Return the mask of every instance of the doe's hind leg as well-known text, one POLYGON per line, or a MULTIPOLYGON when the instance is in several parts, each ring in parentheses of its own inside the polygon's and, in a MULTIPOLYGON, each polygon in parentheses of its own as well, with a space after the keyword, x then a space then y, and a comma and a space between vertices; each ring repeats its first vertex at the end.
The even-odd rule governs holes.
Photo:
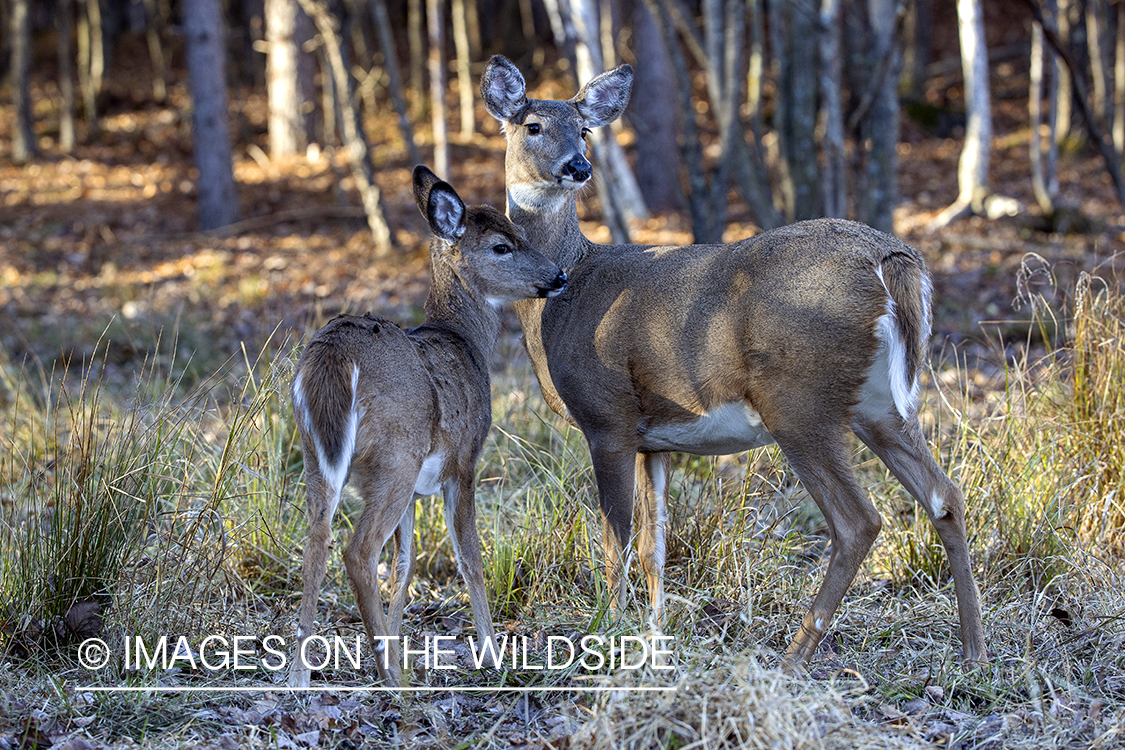
POLYGON ((986 663, 988 659, 982 622, 979 592, 973 576, 965 520, 965 499, 960 489, 939 466, 931 453, 916 416, 906 421, 895 411, 866 413, 860 408, 853 419, 852 430, 883 462, 929 516, 945 549, 953 576, 965 662, 986 663))

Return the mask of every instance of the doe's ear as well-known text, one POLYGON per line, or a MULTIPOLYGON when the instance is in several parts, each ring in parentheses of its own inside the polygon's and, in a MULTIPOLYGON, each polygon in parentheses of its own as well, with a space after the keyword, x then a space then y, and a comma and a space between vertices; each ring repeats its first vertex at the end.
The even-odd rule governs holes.
POLYGON ((503 122, 511 121, 527 104, 526 91, 526 82, 517 67, 508 59, 500 55, 494 55, 490 60, 481 78, 480 92, 487 111, 495 118, 503 122))
POLYGON ((447 183, 441 180, 429 168, 419 164, 413 171, 413 188, 416 204, 435 235, 443 239, 456 242, 466 231, 465 220, 465 206, 453 188, 447 183))
POLYGON ((600 74, 587 83, 570 101, 574 103, 591 128, 608 124, 616 120, 623 114, 630 98, 634 72, 631 66, 626 63, 612 70, 600 74))

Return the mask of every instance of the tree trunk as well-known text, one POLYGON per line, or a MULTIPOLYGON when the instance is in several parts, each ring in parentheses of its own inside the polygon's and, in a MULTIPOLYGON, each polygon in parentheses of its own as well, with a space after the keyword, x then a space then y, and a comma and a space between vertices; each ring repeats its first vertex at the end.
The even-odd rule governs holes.
POLYGON ((771 4, 771 37, 775 40, 774 51, 778 66, 778 111, 775 117, 779 142, 786 216, 789 221, 813 218, 820 214, 820 178, 816 147, 817 89, 817 52, 816 13, 809 0, 794 0, 771 4))
MULTIPOLYGON (((1063 67, 1059 67, 1058 104, 1054 129, 1056 143, 1061 144, 1069 136, 1072 117, 1073 85, 1069 71, 1063 67)), ((1069 44, 1071 35, 1071 21, 1072 7, 1077 0, 1057 0, 1057 33, 1063 44, 1069 44)))
POLYGON ((400 131, 407 148, 411 164, 418 164, 423 161, 416 142, 403 92, 402 76, 399 68, 389 15, 384 0, 369 0, 368 6, 376 29, 388 79, 388 85, 393 103, 399 122, 400 131))
POLYGON ((101 71, 103 62, 101 18, 99 0, 83 0, 79 6, 77 32, 78 62, 79 82, 82 93, 84 115, 87 122, 88 135, 92 138, 97 131, 98 125, 96 100, 101 88, 101 71))
MULTIPOLYGON (((628 242, 628 220, 647 218, 648 212, 635 177, 627 161, 623 150, 609 130, 600 127, 591 133, 589 140, 599 168, 595 175, 598 180, 599 194, 611 232, 617 224, 617 231, 624 233, 624 238, 614 238, 615 243, 628 242), (614 210, 620 211, 620 218, 611 218, 614 210)), ((580 84, 588 81, 605 70, 604 60, 601 54, 601 37, 599 29, 599 18, 593 0, 569 0, 569 22, 574 28, 576 68, 580 84)))
POLYGON ((676 108, 670 105, 676 98, 675 75, 658 26, 651 13, 643 3, 638 3, 634 9, 633 24, 633 44, 637 62, 628 116, 636 132, 636 176, 647 206, 654 211, 678 211, 684 207, 683 191, 680 183, 681 163, 677 145, 676 108))
POLYGON ((220 0, 193 0, 184 5, 184 27, 193 111, 192 116, 193 147, 196 166, 198 170, 198 203, 201 229, 205 231, 228 225, 238 220, 238 203, 233 176, 228 116, 225 63, 225 47, 220 0))
POLYGON ((167 96, 167 62, 165 57, 162 39, 167 20, 156 0, 144 0, 146 20, 145 35, 153 71, 153 90, 154 100, 160 104, 165 103, 167 96))
POLYGON ((688 198, 693 234, 697 238, 704 236, 709 224, 706 201, 707 193, 706 179, 703 166, 702 152, 692 95, 691 78, 683 52, 678 41, 669 6, 671 0, 645 0, 647 7, 660 29, 676 80, 676 93, 680 109, 682 132, 680 144, 681 157, 688 174, 688 198))
POLYGON ((73 22, 73 0, 60 0, 58 10, 58 46, 59 82, 62 101, 59 118, 59 139, 60 149, 66 153, 71 153, 76 143, 75 100, 73 64, 72 36, 73 22))
POLYGON ((956 201, 940 213, 929 225, 931 230, 941 228, 970 212, 983 213, 984 200, 989 193, 989 165, 992 131, 988 77, 988 56, 984 33, 983 15, 980 0, 958 0, 957 7, 967 118, 966 132, 958 169, 959 194, 956 201))
POLYGON ((460 111, 460 137, 464 142, 470 140, 475 130, 474 103, 474 92, 471 74, 471 52, 468 28, 467 0, 452 0, 451 10, 455 49, 460 111))
POLYGON ((1125 177, 1121 170, 1121 158, 1111 142, 1104 137, 1098 125, 1096 118, 1089 108, 1087 93, 1081 70, 1070 51, 1062 41, 1054 30, 1044 25, 1042 10, 1037 0, 1024 0, 1034 18, 1043 29, 1044 37, 1064 63, 1069 71, 1076 95, 1075 99, 1089 138, 1098 147, 1116 192, 1120 204, 1125 208, 1125 177))
POLYGON ((423 11, 423 0, 407 0, 407 14, 408 40, 410 60, 410 85, 415 95, 415 117, 420 117, 424 109, 425 93, 425 82, 426 52, 423 27, 424 20, 423 11))
POLYGON ((709 200, 708 225, 703 242, 721 242, 726 223, 728 201, 727 196, 732 176, 732 166, 736 159, 735 136, 742 138, 740 118, 745 66, 744 51, 746 47, 745 10, 744 0, 703 0, 704 45, 707 62, 707 77, 710 102, 717 122, 719 134, 719 154, 712 177, 709 200))
POLYGON ((10 72, 11 60, 11 24, 2 20, 11 18, 10 0, 0 0, 0 81, 5 80, 10 72))
POLYGON ((747 76, 747 96, 749 132, 753 142, 747 144, 745 132, 740 135, 741 139, 736 145, 735 175, 740 191, 751 210, 758 225, 764 229, 770 229, 781 225, 784 221, 774 202, 762 147, 764 132, 762 117, 762 83, 765 64, 764 13, 761 0, 748 0, 746 10, 749 29, 749 56, 747 76))
POLYGON ((434 171, 442 180, 450 180, 450 158, 445 97, 446 82, 444 44, 445 40, 443 0, 426 0, 426 14, 429 52, 428 61, 428 70, 430 83, 431 117, 434 146, 434 171))
POLYGON ((866 182, 867 189, 861 198, 866 204, 864 219, 874 228, 889 233, 893 232, 893 213, 898 200, 898 168, 897 151, 900 129, 898 90, 900 63, 896 35, 896 17, 894 0, 868 0, 868 16, 874 42, 871 53, 877 75, 874 85, 872 104, 866 118, 865 140, 871 144, 866 166, 868 171, 866 182))
POLYGON ((1109 8, 1106 0, 1086 0, 1086 31, 1089 53, 1095 115, 1107 126, 1111 126, 1113 117, 1112 100, 1110 94, 1108 55, 1109 45, 1109 8))
POLYGON ((931 36, 933 20, 932 0, 909 0, 905 19, 903 37, 905 42, 902 83, 901 88, 907 99, 919 101, 924 98, 927 79, 926 70, 930 62, 931 36))
MULTIPOLYGON (((1032 30, 1032 40, 1030 68, 1029 117, 1031 134, 1029 148, 1031 163, 1033 190, 1040 209, 1045 216, 1054 213, 1054 200, 1057 189, 1057 180, 1055 184, 1056 191, 1052 191, 1049 177, 1045 174, 1043 160, 1043 140, 1041 133, 1043 121, 1042 106, 1045 64, 1044 35, 1040 24, 1034 22, 1032 30)), ((1050 112, 1047 121, 1052 131, 1054 124, 1050 112)), ((1052 76, 1052 90, 1057 84, 1057 76, 1052 76)), ((1048 142, 1053 143, 1053 138, 1049 138, 1048 142)))
POLYGON ((325 54, 329 64, 329 75, 334 83, 345 145, 354 180, 360 193, 362 203, 378 252, 386 252, 392 245, 391 233, 385 217, 380 191, 374 179, 374 169, 367 140, 361 125, 352 93, 351 78, 344 57, 336 22, 323 3, 316 0, 299 0, 301 6, 312 19, 322 39, 325 54))
POLYGON ((34 132, 30 88, 30 49, 31 44, 30 23, 30 0, 13 0, 11 8, 11 75, 16 122, 13 135, 12 156, 13 161, 18 164, 26 163, 38 155, 34 132))
POLYGON ((284 158, 304 151, 309 143, 299 76, 299 58, 303 53, 298 42, 297 31, 298 16, 302 13, 296 0, 265 0, 265 29, 267 45, 267 86, 269 117, 268 126, 270 155, 274 158, 284 158))
POLYGON ((847 208, 846 176, 846 161, 843 114, 841 99, 842 69, 840 37, 840 0, 822 0, 820 11, 821 36, 820 47, 820 90, 823 127, 824 175, 822 180, 824 205, 823 214, 828 217, 845 217, 847 208))
POLYGON ((543 53, 541 47, 537 44, 535 23, 534 18, 534 13, 531 0, 518 0, 518 5, 525 47, 530 50, 535 50, 535 56, 533 62, 533 66, 537 68, 542 65, 542 57, 543 53))
POLYGON ((1125 152, 1125 2, 1117 2, 1115 6, 1117 14, 1115 50, 1114 99, 1113 142, 1118 152, 1125 152))

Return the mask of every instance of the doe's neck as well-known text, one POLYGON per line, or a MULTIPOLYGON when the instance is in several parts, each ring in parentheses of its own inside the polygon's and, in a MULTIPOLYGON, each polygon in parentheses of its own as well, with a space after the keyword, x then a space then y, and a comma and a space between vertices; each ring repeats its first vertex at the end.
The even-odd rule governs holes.
POLYGON ((566 271, 570 270, 598 247, 582 234, 577 215, 576 192, 571 190, 543 191, 514 186, 507 189, 507 212, 511 221, 523 229, 532 245, 566 271))

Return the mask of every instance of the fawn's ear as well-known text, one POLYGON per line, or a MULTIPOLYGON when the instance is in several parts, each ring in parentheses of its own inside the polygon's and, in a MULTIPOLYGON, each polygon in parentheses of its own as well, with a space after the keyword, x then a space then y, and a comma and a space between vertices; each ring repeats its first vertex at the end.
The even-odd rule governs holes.
POLYGON ((434 235, 449 241, 455 241, 463 235, 466 229, 465 220, 465 206, 453 188, 447 183, 441 180, 429 169, 422 165, 417 165, 413 173, 413 187, 415 199, 419 209, 428 222, 434 235))
POLYGON ((634 73, 631 65, 625 64, 597 76, 590 81, 570 100, 586 120, 589 127, 597 127, 611 123, 621 116, 629 102, 634 73))
POLYGON ((527 104, 525 80, 516 66, 506 58, 500 55, 494 55, 490 60, 481 78, 480 92, 488 113, 498 120, 505 122, 512 120, 527 104))

